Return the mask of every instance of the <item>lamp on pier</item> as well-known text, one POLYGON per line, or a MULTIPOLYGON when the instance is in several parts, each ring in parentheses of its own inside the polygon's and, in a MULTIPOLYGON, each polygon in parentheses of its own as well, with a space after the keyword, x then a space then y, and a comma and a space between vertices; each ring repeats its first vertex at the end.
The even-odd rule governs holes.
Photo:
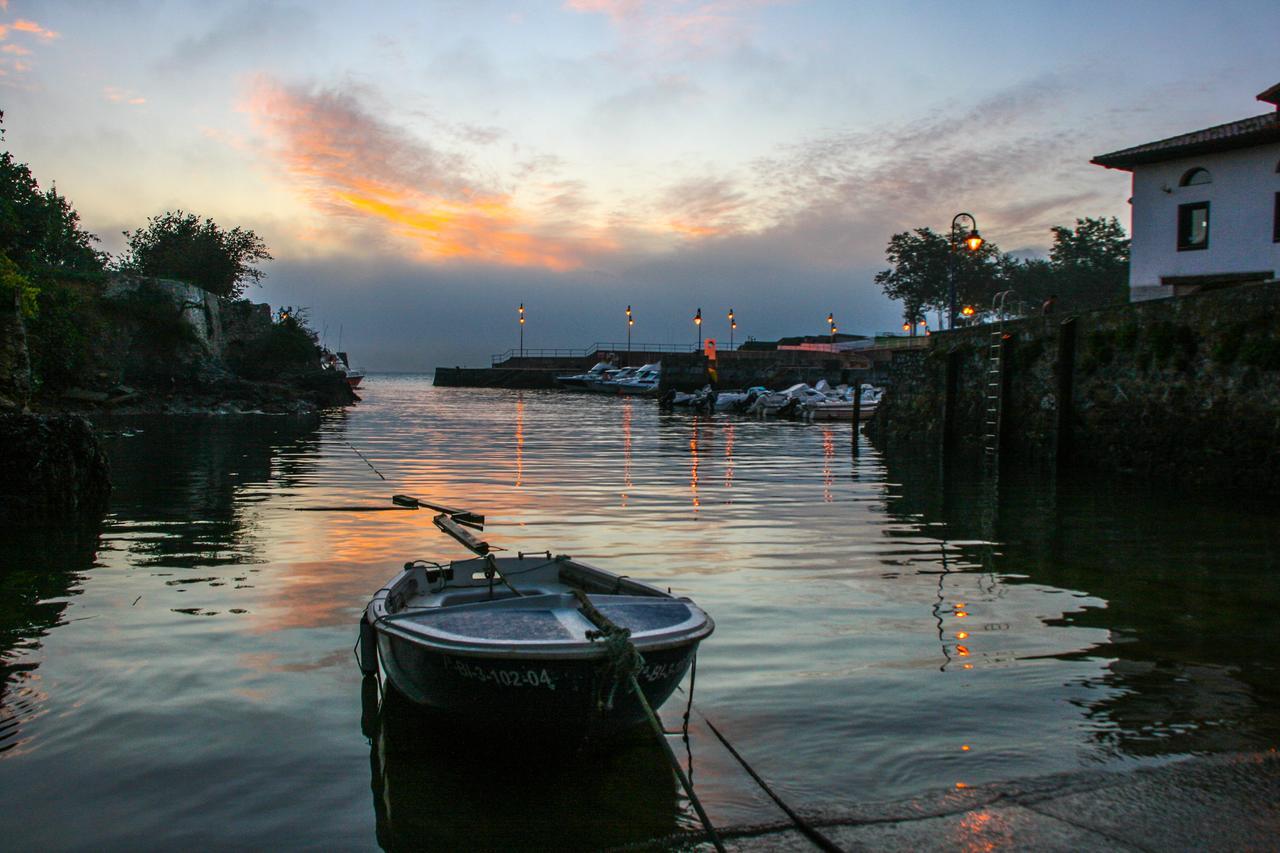
POLYGON ((970 253, 978 253, 985 241, 978 232, 975 218, 969 213, 963 212, 955 215, 951 223, 948 259, 949 284, 948 289, 948 328, 955 328, 957 312, 957 292, 955 255, 961 242, 970 253), (967 217, 971 227, 966 235, 960 237, 959 222, 967 217))
POLYGON ((525 308, 523 303, 520 303, 518 311, 519 311, 519 320, 518 320, 520 332, 520 357, 523 358, 523 330, 525 322, 525 308))
POLYGON ((733 350, 733 345, 734 332, 737 327, 734 310, 730 307, 728 314, 728 319, 730 323, 730 345, 729 349, 733 350))

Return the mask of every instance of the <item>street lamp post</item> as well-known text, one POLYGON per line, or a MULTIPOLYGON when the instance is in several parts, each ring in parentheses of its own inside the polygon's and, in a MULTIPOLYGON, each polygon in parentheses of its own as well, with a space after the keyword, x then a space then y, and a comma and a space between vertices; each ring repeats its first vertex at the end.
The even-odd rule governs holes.
POLYGON ((519 306, 519 318, 520 342, 519 349, 520 347, 520 358, 523 359, 523 330, 525 322, 525 308, 522 302, 519 306))
POLYGON ((695 353, 702 351, 702 341, 701 330, 702 320, 701 309, 699 306, 693 319, 697 335, 697 341, 695 351, 695 353))
POLYGON ((831 346, 834 348, 835 342, 836 326, 833 312, 829 312, 827 320, 829 326, 829 330, 831 346))
POLYGON ((734 332, 737 326, 733 309, 729 308, 728 317, 730 324, 730 345, 729 349, 732 350, 733 348, 734 332))
POLYGON ((955 215, 952 220, 949 238, 948 267, 949 276, 948 299, 948 328, 954 329, 956 321, 957 307, 957 290, 955 260, 957 248, 957 227, 960 220, 964 218, 968 219, 971 225, 969 232, 962 240, 967 250, 975 253, 982 247, 984 240, 979 234, 977 229, 976 220, 971 214, 963 212, 955 215))
POLYGON ((628 356, 627 361, 627 366, 630 366, 631 356, 631 335, 634 322, 632 307, 628 305, 626 310, 627 324, 627 352, 628 356))

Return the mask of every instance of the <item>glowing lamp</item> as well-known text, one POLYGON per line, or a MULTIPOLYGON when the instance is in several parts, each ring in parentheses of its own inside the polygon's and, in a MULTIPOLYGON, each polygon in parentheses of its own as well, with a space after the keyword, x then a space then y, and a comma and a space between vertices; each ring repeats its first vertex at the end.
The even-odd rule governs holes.
POLYGON ((909 323, 904 322, 902 328, 904 332, 906 331, 910 331, 911 328, 911 324, 909 323))
POLYGON ((964 242, 969 251, 976 252, 981 248, 985 241, 979 234, 975 228, 964 238, 964 242))
POLYGON ((700 306, 696 312, 694 319, 695 325, 700 326, 702 323, 702 318, 700 306))
POLYGON ((967 305, 962 309, 961 314, 967 318, 975 315, 975 308, 971 305, 967 305))

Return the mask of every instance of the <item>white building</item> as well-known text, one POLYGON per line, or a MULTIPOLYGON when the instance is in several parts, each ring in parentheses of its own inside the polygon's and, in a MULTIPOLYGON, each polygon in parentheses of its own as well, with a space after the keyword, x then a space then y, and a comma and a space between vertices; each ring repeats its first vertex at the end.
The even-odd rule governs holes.
POLYGON ((1280 266, 1280 87, 1279 83, 1256 97, 1277 107, 1273 112, 1094 157, 1091 163, 1132 172, 1130 298, 1134 301, 1180 295, 1229 284, 1275 280, 1280 266))

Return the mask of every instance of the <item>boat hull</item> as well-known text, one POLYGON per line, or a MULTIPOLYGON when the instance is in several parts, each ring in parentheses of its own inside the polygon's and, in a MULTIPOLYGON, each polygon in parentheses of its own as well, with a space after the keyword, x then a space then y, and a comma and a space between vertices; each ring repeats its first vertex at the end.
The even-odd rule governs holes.
MULTIPOLYGON (((482 725, 509 726, 586 734, 602 734, 627 728, 645 721, 645 711, 626 684, 615 684, 602 646, 600 657, 557 658, 541 656, 484 656, 453 654, 422 645, 391 631, 377 631, 379 666, 383 675, 408 699, 419 705, 482 725)), ((694 658, 697 640, 644 653, 644 664, 636 678, 651 708, 656 709, 670 697, 688 670, 694 658)))

